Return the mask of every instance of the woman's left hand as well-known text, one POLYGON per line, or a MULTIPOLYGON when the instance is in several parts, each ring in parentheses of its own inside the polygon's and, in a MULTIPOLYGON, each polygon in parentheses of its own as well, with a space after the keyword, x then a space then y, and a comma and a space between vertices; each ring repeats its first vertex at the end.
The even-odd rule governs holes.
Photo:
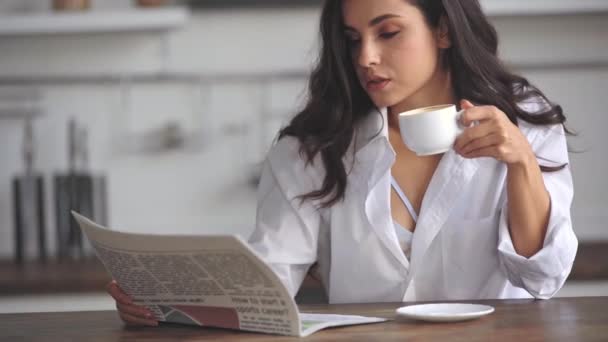
POLYGON ((461 100, 461 107, 464 111, 460 119, 461 124, 467 127, 461 135, 456 140, 454 144, 454 148, 457 153, 466 158, 491 157, 510 165, 519 164, 524 164, 530 160, 534 155, 530 145, 525 137, 517 126, 512 123, 504 112, 494 106, 475 106, 470 102, 466 100, 461 100), (472 122, 478 122, 478 124, 471 126, 472 122))

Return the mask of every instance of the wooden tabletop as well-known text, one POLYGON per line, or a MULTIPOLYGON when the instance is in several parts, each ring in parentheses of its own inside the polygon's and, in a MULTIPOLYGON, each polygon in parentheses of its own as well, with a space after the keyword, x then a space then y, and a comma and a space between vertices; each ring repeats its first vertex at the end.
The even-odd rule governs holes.
MULTIPOLYGON (((415 340, 484 341, 608 341, 608 297, 580 297, 576 298, 558 298, 544 301, 530 300, 492 300, 475 302, 494 306, 497 310, 492 314, 473 321, 454 323, 428 323, 411 320, 391 321, 384 323, 326 329, 307 337, 306 341, 370 341, 415 340)), ((258 341, 289 341, 297 339, 288 337, 162 323, 159 327, 141 328, 131 328, 124 326, 114 311, 92 312, 8 314, 0 314, 0 341, 182 341, 225 341, 229 340, 258 341)), ((304 305, 299 308, 304 312, 354 314, 393 318, 395 309, 406 304, 402 303, 383 303, 377 304, 325 305, 304 305)))

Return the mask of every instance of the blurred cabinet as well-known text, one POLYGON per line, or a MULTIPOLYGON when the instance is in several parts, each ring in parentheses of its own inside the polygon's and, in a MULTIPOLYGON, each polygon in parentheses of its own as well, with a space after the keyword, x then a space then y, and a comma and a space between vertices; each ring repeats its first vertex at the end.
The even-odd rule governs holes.
POLYGON ((160 8, 133 9, 121 10, 91 10, 80 12, 56 12, 25 14, 6 14, 0 15, 0 36, 14 36, 37 35, 93 33, 105 33, 139 31, 167 31, 184 25, 189 17, 189 10, 185 7, 164 7, 160 8))

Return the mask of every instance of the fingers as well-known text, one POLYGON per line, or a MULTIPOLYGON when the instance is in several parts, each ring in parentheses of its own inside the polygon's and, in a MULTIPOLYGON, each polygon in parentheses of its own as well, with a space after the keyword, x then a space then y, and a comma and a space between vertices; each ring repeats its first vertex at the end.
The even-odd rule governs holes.
POLYGON ((492 134, 476 139, 472 141, 459 150, 458 151, 462 156, 467 157, 474 155, 482 150, 482 149, 499 145, 502 141, 501 136, 497 134, 492 134))
POLYGON ((466 148, 469 144, 478 139, 488 136, 492 134, 492 127, 486 123, 482 123, 482 124, 475 126, 470 127, 464 130, 462 134, 458 136, 454 143, 454 149, 458 152, 466 148))
POLYGON ((461 124, 467 127, 454 143, 454 150, 465 158, 491 157, 499 161, 509 164, 520 162, 531 150, 528 141, 514 123, 510 121, 506 114, 494 106, 475 106, 469 101, 464 100, 460 102, 463 110, 460 119, 461 124), (480 124, 470 127, 473 122, 477 122, 480 124))
POLYGON ((140 306, 134 304, 132 300, 118 285, 115 281, 111 281, 106 287, 107 292, 116 300, 116 306, 120 317, 127 325, 140 326, 142 325, 147 326, 157 326, 158 322, 152 313, 147 308, 140 306))
POLYGON ((476 121, 498 120, 503 114, 499 109, 494 106, 480 106, 476 107, 468 107, 470 108, 463 107, 461 108, 465 109, 460 118, 461 124, 467 127, 476 121))
POLYGON ((471 102, 467 100, 461 100, 461 109, 467 110, 465 109, 473 108, 474 106, 475 105, 471 102))
POLYGON ((107 292, 118 302, 129 305, 133 303, 132 299, 119 287, 115 280, 112 280, 106 287, 107 292))
POLYGON ((489 157, 494 158, 499 161, 503 161, 503 157, 506 152, 501 146, 497 145, 491 145, 493 146, 488 146, 477 149, 470 152, 463 157, 467 158, 471 158, 470 159, 482 157, 489 157))
POLYGON ((135 316, 125 312, 119 311, 119 314, 121 318, 127 325, 134 326, 158 326, 158 321, 157 321, 153 319, 147 319, 135 316))
POLYGON ((146 308, 141 306, 135 305, 127 305, 117 302, 116 305, 117 309, 122 313, 126 313, 133 316, 144 319, 155 320, 157 320, 156 319, 150 311, 146 308))
POLYGON ((129 325, 135 325, 156 326, 158 325, 158 321, 152 314, 150 311, 143 307, 134 305, 125 305, 117 302, 117 307, 120 316, 123 321, 129 325))

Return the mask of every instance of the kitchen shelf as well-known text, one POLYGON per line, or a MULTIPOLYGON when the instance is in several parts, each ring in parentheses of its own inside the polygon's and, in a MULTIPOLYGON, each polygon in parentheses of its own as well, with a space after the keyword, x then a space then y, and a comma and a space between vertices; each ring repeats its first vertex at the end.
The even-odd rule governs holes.
POLYGON ((23 119, 30 118, 34 119, 42 116, 43 112, 39 107, 23 108, 18 107, 10 108, 5 108, 0 105, 0 120, 8 119, 10 120, 19 119, 19 120, 23 119))
POLYGON ((185 7, 176 6, 150 9, 102 10, 91 10, 83 12, 52 12, 41 14, 6 14, 0 15, 0 36, 16 36, 39 35, 92 33, 105 33, 139 31, 165 31, 173 29, 185 24, 189 17, 190 11, 185 7))
POLYGON ((293 69, 294 70, 287 70, 244 72, 216 73, 189 71, 169 71, 153 72, 131 73, 97 73, 74 75, 49 74, 45 75, 0 75, 0 86, 60 85, 105 84, 117 84, 173 82, 184 83, 202 84, 235 83, 260 83, 276 81, 283 81, 307 79, 309 75, 309 71, 293 69))
POLYGON ((481 5, 489 16, 527 16, 550 15, 569 15, 599 13, 608 13, 608 1, 604 0, 578 0, 574 1, 570 0, 511 0, 507 1, 503 0, 481 0, 481 5))
MULTIPOLYGON (((608 12, 608 1, 604 0, 479 0, 489 16, 516 16, 539 15, 565 15, 598 12, 608 12)), ((262 7, 275 8, 320 7, 323 2, 322 0, 291 0, 287 2, 283 0, 207 0, 203 1, 197 0, 188 0, 189 5, 196 10, 200 9, 204 10, 218 8, 257 8, 262 7)))

